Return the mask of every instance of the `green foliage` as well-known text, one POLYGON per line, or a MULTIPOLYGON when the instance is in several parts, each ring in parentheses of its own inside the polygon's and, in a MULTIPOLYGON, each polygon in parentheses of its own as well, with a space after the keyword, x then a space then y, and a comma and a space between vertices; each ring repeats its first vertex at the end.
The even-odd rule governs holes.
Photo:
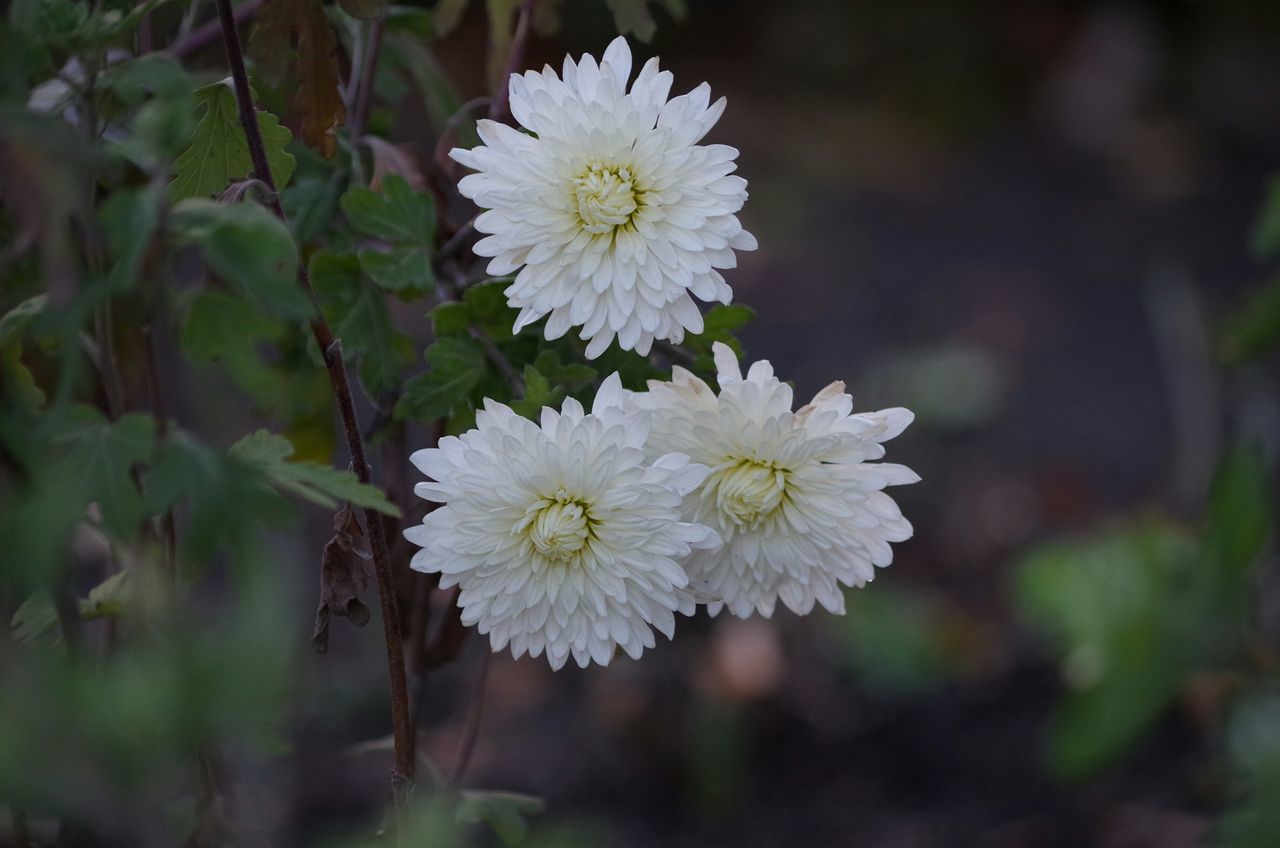
POLYGON ((1244 574, 1257 560, 1272 532, 1276 513, 1276 505, 1265 464, 1259 452, 1250 448, 1237 447, 1226 454, 1219 466, 1209 494, 1205 546, 1209 560, 1228 583, 1244 574))
POLYGON ((111 423, 98 411, 89 407, 77 407, 71 420, 54 442, 68 447, 67 462, 80 473, 75 498, 76 503, 96 502, 101 512, 103 528, 118 540, 132 539, 145 513, 142 497, 131 475, 132 467, 149 458, 154 446, 154 421, 148 416, 132 414, 111 423))
MULTIPOLYGON (((466 336, 447 336, 439 339, 426 349, 425 358, 431 367, 429 371, 411 378, 404 384, 403 393, 395 411, 398 418, 429 420, 444 418, 467 420, 474 415, 475 402, 474 395, 486 375, 487 367, 484 350, 480 343, 466 336)), ((460 426, 450 429, 466 429, 460 426)))
POLYGON ((877 587, 875 592, 846 592, 847 612, 845 616, 832 618, 829 625, 840 636, 850 664, 861 680, 874 689, 891 693, 909 693, 927 691, 946 681, 950 673, 964 667, 964 658, 955 654, 964 645, 947 626, 949 619, 940 603, 924 595, 893 590, 888 587, 877 587))
POLYGON ((342 344, 345 356, 359 363, 359 376, 366 391, 375 401, 400 389, 402 371, 413 361, 413 344, 407 337, 393 329, 386 301, 381 291, 363 278, 358 257, 318 250, 312 257, 309 266, 312 282, 320 298, 325 316, 342 344))
POLYGON ((391 173, 382 179, 380 193, 356 185, 342 198, 341 205, 352 227, 362 235, 382 242, 386 247, 363 247, 358 252, 359 266, 373 281, 387 290, 405 297, 414 297, 430 291, 435 287, 430 259, 436 224, 434 204, 430 196, 413 189, 403 177, 391 173))
POLYGON ((527 817, 541 812, 546 807, 542 799, 521 793, 475 790, 465 790, 460 793, 455 810, 456 820, 461 824, 486 823, 508 845, 520 844, 529 831, 527 817))
POLYGON ((1219 823, 1213 844, 1222 848, 1268 848, 1280 843, 1280 809, 1274 801, 1280 794, 1280 696, 1272 691, 1252 695, 1235 709, 1228 728, 1228 755, 1238 780, 1236 804, 1231 807, 1219 823))
MULTIPOLYGON (((195 101, 202 114, 186 149, 173 164, 173 178, 169 190, 174 201, 190 198, 209 198, 223 191, 230 182, 249 178, 254 170, 240 121, 234 92, 230 79, 196 89, 195 101)), ((293 136, 288 129, 280 125, 278 119, 268 112, 257 111, 257 118, 272 178, 279 190, 288 184, 297 160, 284 149, 293 136)))
MULTIPOLYGON (((614 16, 615 24, 619 32, 624 34, 632 33, 640 40, 646 42, 651 41, 656 32, 657 26, 650 6, 655 0, 605 0, 606 4, 614 16)), ((676 20, 683 18, 686 13, 685 0, 656 0, 657 4, 676 20)))
POLYGON ((1070 689, 1049 732, 1049 762, 1058 777, 1082 778, 1115 761, 1164 712, 1190 662, 1184 615, 1202 610, 1187 610, 1185 604, 1198 602, 1182 591, 1197 565, 1193 540, 1173 525, 1150 520, 1085 542, 1050 545, 1034 551, 1018 569, 1018 602, 1029 618, 1060 641, 1064 658, 1063 674, 1070 689))
POLYGON ((744 352, 736 333, 756 317, 753 308, 740 304, 725 305, 717 304, 704 315, 703 333, 687 336, 683 346, 694 355, 690 370, 707 377, 713 377, 716 371, 712 357, 712 346, 716 341, 729 345, 740 358, 744 352))
POLYGON ((308 318, 312 313, 312 304, 296 282, 298 252, 288 228, 263 207, 250 203, 222 204, 200 198, 179 202, 171 211, 168 224, 178 241, 194 244, 200 248, 209 266, 226 281, 235 285, 270 313, 292 318, 308 318))
POLYGON ((1280 277, 1276 277, 1250 294, 1245 304, 1228 316, 1220 340, 1221 355, 1229 363, 1238 364, 1260 357, 1274 350, 1280 341, 1280 277))
POLYGON ((315 463, 287 461, 294 451, 292 444, 284 437, 261 430, 238 441, 228 451, 229 458, 252 468, 259 472, 267 482, 282 491, 295 495, 332 510, 345 501, 359 507, 370 508, 394 517, 401 515, 399 509, 388 501, 384 493, 375 487, 359 482, 355 474, 315 463))

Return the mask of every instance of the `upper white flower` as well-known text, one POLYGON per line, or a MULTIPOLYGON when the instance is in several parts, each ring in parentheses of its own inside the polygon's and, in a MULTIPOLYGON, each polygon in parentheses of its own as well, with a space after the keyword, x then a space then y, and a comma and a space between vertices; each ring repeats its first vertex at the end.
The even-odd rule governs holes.
POLYGON ((654 455, 676 450, 712 469, 705 481, 686 499, 685 518, 714 528, 726 542, 720 549, 695 552, 685 564, 690 577, 722 600, 708 604, 713 616, 724 606, 739 618, 756 611, 770 617, 778 600, 796 613, 807 614, 816 602, 835 614, 845 611, 840 584, 859 587, 874 578, 874 566, 887 566, 893 555, 889 543, 909 539, 913 530, 893 500, 882 491, 888 485, 915 483, 919 476, 902 465, 867 462, 884 456, 882 443, 898 435, 914 417, 901 407, 856 415, 842 382, 831 383, 800 411, 792 412, 792 388, 776 379, 768 361, 754 362, 744 380, 734 352, 719 342, 714 347, 720 394, 688 371, 674 367, 671 383, 650 382, 648 392, 632 395, 629 403, 652 413, 647 449, 654 455))
POLYGON ((733 293, 718 271, 736 266, 735 250, 755 250, 756 242, 735 217, 747 198, 746 181, 733 175, 737 150, 726 145, 698 145, 723 112, 725 99, 711 103, 707 83, 668 101, 673 76, 651 58, 627 90, 633 59, 624 37, 610 43, 600 63, 587 54, 576 64, 567 56, 560 77, 549 67, 510 76, 510 105, 513 116, 529 133, 486 119, 478 123, 481 146, 450 151, 453 159, 477 172, 460 180, 459 191, 486 210, 474 222, 478 231, 489 234, 475 245, 476 254, 491 258, 487 273, 502 276, 520 270, 506 293, 510 305, 520 310, 514 331, 549 314, 545 337, 558 338, 572 326, 581 326, 589 359, 600 355, 616 336, 621 348, 647 353, 656 337, 679 343, 686 332, 702 332, 702 318, 689 293, 703 300, 729 303, 733 293))
POLYGON ((560 412, 544 407, 539 425, 516 414, 507 406, 487 400, 473 431, 441 439, 437 448, 416 451, 409 459, 434 482, 419 483, 414 491, 423 498, 445 504, 404 534, 423 549, 411 559, 414 570, 441 573, 441 586, 459 585, 462 622, 488 634, 495 652, 509 645, 514 656, 546 654, 552 668, 560 668, 571 655, 580 666, 609 663, 616 645, 634 658, 655 644, 652 627, 672 637, 675 611, 691 615, 695 604, 687 575, 678 561, 695 550, 720 544, 712 529, 681 520, 681 499, 707 476, 708 469, 677 453, 646 460, 647 413, 624 412, 621 384, 615 373, 602 385, 589 415, 576 400, 566 400, 560 412))

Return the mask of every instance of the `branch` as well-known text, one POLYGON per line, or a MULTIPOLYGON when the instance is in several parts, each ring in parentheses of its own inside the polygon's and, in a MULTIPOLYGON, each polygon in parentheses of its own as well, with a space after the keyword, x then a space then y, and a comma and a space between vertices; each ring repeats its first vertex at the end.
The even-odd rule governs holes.
MULTIPOLYGON (((374 564, 383 622, 389 677, 395 760, 391 783, 397 810, 402 812, 412 787, 415 762, 413 736, 414 730, 410 714, 400 620, 391 565, 381 516, 375 510, 365 509, 365 520, 374 564)), ((322 353, 340 414, 353 467, 360 482, 372 485, 372 476, 358 422, 340 342, 335 338, 320 309, 305 266, 300 263, 297 276, 299 283, 313 302, 315 316, 309 325, 322 353)), ((268 164, 249 87, 241 45, 230 0, 217 0, 221 28, 239 109, 239 115, 256 177, 270 189, 265 203, 277 217, 287 222, 268 164)))
POLYGON ((534 0, 522 0, 519 11, 515 31, 505 69, 490 107, 489 117, 493 120, 500 120, 506 114, 509 95, 510 78, 517 70, 522 62, 524 50, 531 24, 534 0))
MULTIPOLYGON (((179 58, 186 58, 205 49, 221 38, 222 30, 221 19, 214 18, 167 46, 166 51, 179 58)), ((248 0, 234 9, 234 18, 237 25, 244 25, 256 12, 264 0, 248 0)))

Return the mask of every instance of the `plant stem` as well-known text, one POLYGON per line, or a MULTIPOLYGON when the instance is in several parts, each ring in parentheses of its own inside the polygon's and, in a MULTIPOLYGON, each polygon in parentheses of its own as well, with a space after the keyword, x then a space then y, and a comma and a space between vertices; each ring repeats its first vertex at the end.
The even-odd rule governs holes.
MULTIPOLYGON (((365 509, 365 522, 370 544, 382 613, 389 677, 395 760, 392 778, 393 795, 398 812, 403 812, 412 786, 415 761, 413 736, 414 730, 410 715, 401 626, 395 591, 394 578, 380 514, 373 509, 365 509)), ((341 418, 354 471, 361 483, 372 484, 372 474, 367 459, 339 339, 335 338, 321 312, 305 266, 300 264, 298 270, 299 283, 313 302, 315 316, 309 324, 323 356, 341 418)), ((246 74, 243 55, 230 0, 216 0, 240 115, 256 178, 270 189, 265 203, 279 219, 287 221, 269 169, 246 74)))
POLYGON ((378 18, 367 25, 367 39, 362 52, 360 65, 355 78, 355 87, 351 97, 348 125, 352 148, 356 149, 367 125, 368 115, 371 105, 374 80, 381 44, 384 19, 378 18))
POLYGON ((510 78, 520 66, 532 19, 534 0, 522 0, 504 73, 498 83, 498 88, 491 104, 489 116, 492 120, 501 120, 507 110, 510 78))

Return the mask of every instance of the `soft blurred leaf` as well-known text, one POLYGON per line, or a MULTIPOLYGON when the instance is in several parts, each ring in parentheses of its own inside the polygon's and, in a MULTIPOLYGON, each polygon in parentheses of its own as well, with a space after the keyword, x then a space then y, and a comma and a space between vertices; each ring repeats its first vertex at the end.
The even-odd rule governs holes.
POLYGON ((279 397, 281 377, 264 362, 260 350, 263 343, 279 341, 284 331, 284 325, 264 313, 245 298, 220 289, 209 289, 198 294, 191 304, 180 332, 181 348, 193 360, 199 362, 222 362, 240 387, 258 399, 279 397))
POLYGON ((1280 174, 1269 178, 1266 184, 1263 201, 1255 222, 1251 241, 1254 253, 1260 258, 1271 258, 1280 252, 1280 174))
POLYGON ((143 501, 131 472, 132 467, 150 457, 154 442, 155 424, 151 416, 136 414, 125 415, 114 422, 108 421, 100 412, 89 407, 77 407, 73 423, 59 434, 58 441, 70 448, 70 462, 81 472, 80 495, 82 503, 97 502, 101 511, 103 527, 114 537, 121 540, 132 540, 145 514, 143 501))
MULTIPOLYGON (((649 42, 656 32, 657 24, 649 7, 654 0, 604 0, 613 14, 617 30, 623 34, 631 33, 644 42, 649 42)), ((655 0, 669 15, 677 20, 683 18, 686 13, 685 0, 655 0)))
POLYGON ((11 634, 13 639, 20 644, 40 648, 52 648, 61 643, 62 634, 58 624, 57 612, 47 591, 40 591, 31 595, 18 609, 14 614, 11 621, 11 634))
POLYGON ((1229 579, 1236 578, 1254 563, 1271 533, 1276 512, 1276 505, 1271 483, 1262 455, 1257 451, 1245 448, 1236 448, 1226 454, 1219 466, 1210 490, 1205 541, 1207 550, 1229 579))
POLYGON ((172 210, 169 221, 171 229, 179 239, 198 245, 212 269, 229 282, 234 283, 274 314, 282 317, 307 318, 312 314, 312 303, 297 283, 298 252, 288 228, 263 207, 248 202, 228 205, 200 199, 190 199, 177 204, 172 210))
POLYGON ((260 471, 272 485, 327 508, 335 508, 343 501, 361 507, 374 509, 385 514, 398 517, 401 513, 380 489, 360 482, 354 473, 315 463, 287 461, 294 451, 292 444, 285 437, 260 430, 236 443, 227 451, 230 458, 260 471))
POLYGON ((1244 305, 1228 316, 1221 335, 1220 346, 1223 358, 1229 363, 1238 364, 1263 356, 1274 350, 1280 342, 1280 275, 1253 292, 1244 305))
POLYGON ((527 817, 541 813, 545 807, 544 801, 538 797, 519 793, 482 790, 463 790, 459 795, 455 813, 459 823, 466 824, 484 823, 489 825, 506 844, 516 844, 526 837, 529 828, 527 817))
MULTIPOLYGON (((191 198, 208 198, 220 193, 230 182, 251 176, 253 167, 244 133, 239 121, 235 95, 229 79, 197 89, 194 96, 198 107, 203 111, 187 149, 173 163, 173 180, 170 185, 170 195, 176 201, 191 198)), ((288 129, 280 125, 278 119, 268 112, 257 111, 257 117, 271 174, 278 190, 286 187, 296 165, 296 159, 284 149, 293 136, 288 129)))
POLYGON ((159 224, 159 205, 151 192, 145 189, 127 189, 114 192, 104 201, 99 211, 98 219, 107 239, 113 259, 110 274, 113 290, 120 293, 132 285, 138 275, 146 249, 159 224))
POLYGON ((1018 602, 1027 618, 1055 638, 1062 649, 1064 675, 1069 687, 1050 731, 1049 752, 1052 769, 1061 778, 1078 779, 1099 771, 1128 750, 1167 707, 1183 678, 1215 643, 1204 639, 1203 630, 1213 626, 1213 610, 1192 582, 1204 571, 1197 559, 1195 541, 1179 528, 1155 520, 1119 528, 1087 541, 1045 545, 1033 551, 1018 568, 1018 602))

